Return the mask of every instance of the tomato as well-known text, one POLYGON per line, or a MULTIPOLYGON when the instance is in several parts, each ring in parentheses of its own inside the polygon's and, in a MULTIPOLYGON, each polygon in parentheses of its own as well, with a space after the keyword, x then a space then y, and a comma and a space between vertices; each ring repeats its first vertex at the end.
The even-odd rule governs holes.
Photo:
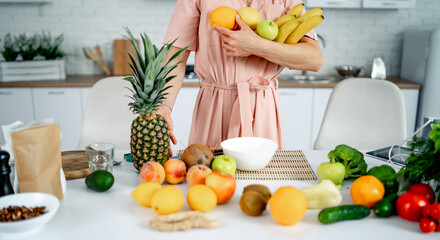
POLYGON ((374 207, 376 203, 383 199, 385 193, 385 189, 383 184, 377 177, 370 175, 366 175, 358 178, 354 181, 350 189, 350 194, 355 204, 359 204, 364 205, 370 208, 374 207))
POLYGON ((430 204, 435 202, 435 193, 431 187, 427 184, 422 183, 418 183, 410 186, 407 190, 407 192, 422 194, 422 195, 426 196, 430 204))
POLYGON ((435 204, 430 204, 424 208, 422 212, 425 217, 427 216, 432 218, 436 220, 440 220, 440 203, 433 203, 435 204))
POLYGON ((429 233, 433 232, 437 229, 437 225, 436 221, 432 219, 427 217, 423 217, 420 221, 419 224, 420 230, 425 233, 429 233))
POLYGON ((409 192, 407 192, 403 194, 397 199, 396 206, 397 212, 399 216, 406 220, 418 222, 422 217, 422 212, 423 208, 429 204, 428 199, 424 196, 422 195, 409 192))

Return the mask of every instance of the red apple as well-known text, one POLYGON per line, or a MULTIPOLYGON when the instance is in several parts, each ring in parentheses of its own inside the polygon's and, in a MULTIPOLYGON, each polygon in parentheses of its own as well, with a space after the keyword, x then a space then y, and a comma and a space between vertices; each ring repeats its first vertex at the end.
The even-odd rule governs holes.
POLYGON ((217 203, 221 204, 224 203, 228 202, 233 196, 235 192, 236 184, 235 178, 231 175, 228 173, 220 171, 214 171, 206 177, 206 180, 205 185, 209 186, 212 190, 213 189, 216 194, 217 198, 217 203))
POLYGON ((188 184, 191 186, 198 184, 205 184, 206 177, 213 171, 208 167, 204 165, 195 165, 188 169, 186 180, 188 184))

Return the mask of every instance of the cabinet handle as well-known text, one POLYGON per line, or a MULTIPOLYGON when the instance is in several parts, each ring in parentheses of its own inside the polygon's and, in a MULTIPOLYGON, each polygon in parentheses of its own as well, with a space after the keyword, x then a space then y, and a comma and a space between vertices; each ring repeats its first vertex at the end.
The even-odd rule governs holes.
POLYGON ((49 91, 49 93, 48 91, 49 95, 64 95, 65 92, 63 91, 49 91))
POLYGON ((13 95, 13 92, 0 92, 0 95, 13 95))
POLYGON ((281 92, 278 94, 288 96, 295 96, 299 94, 296 92, 281 92))
POLYGON ((341 2, 337 2, 327 1, 326 4, 329 5, 341 5, 341 2))
POLYGON ((394 6, 397 4, 394 2, 382 2, 382 5, 385 6, 394 6))

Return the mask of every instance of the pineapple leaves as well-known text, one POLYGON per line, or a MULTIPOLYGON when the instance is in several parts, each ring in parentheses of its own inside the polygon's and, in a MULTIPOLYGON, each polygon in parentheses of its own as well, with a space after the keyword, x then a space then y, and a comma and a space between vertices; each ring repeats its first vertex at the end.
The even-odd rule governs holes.
POLYGON ((131 83, 133 96, 129 97, 134 101, 128 104, 131 111, 142 115, 154 113, 165 98, 168 93, 166 92, 172 85, 165 85, 177 76, 175 75, 169 76, 169 73, 175 69, 181 62, 174 63, 174 60, 181 54, 189 48, 187 47, 181 49, 175 53, 168 59, 167 58, 172 47, 177 39, 167 44, 165 44, 159 49, 153 44, 148 36, 144 33, 140 34, 141 38, 141 42, 143 46, 142 51, 138 40, 137 41, 131 31, 127 27, 123 27, 129 36, 126 36, 134 50, 134 52, 127 52, 129 59, 128 65, 133 75, 122 78, 131 83))

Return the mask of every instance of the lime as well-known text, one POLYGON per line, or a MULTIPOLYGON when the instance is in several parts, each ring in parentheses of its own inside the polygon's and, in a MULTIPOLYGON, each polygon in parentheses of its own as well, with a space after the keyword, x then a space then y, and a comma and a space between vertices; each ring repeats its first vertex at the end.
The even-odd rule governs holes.
POLYGON ((112 186, 114 182, 114 176, 109 172, 105 170, 96 170, 88 175, 85 180, 87 187, 96 191, 103 192, 109 190, 112 186))

